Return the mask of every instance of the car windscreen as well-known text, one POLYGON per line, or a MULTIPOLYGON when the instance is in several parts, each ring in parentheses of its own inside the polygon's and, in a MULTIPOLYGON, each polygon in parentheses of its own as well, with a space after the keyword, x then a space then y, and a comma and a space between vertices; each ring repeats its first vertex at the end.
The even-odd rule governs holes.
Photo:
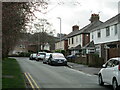
POLYGON ((54 55, 53 53, 53 58, 65 58, 64 55, 60 54, 56 54, 54 55))
POLYGON ((45 53, 38 53, 41 55, 45 55, 45 53))
POLYGON ((48 54, 47 53, 46 58, 49 58, 50 56, 50 54, 48 54))

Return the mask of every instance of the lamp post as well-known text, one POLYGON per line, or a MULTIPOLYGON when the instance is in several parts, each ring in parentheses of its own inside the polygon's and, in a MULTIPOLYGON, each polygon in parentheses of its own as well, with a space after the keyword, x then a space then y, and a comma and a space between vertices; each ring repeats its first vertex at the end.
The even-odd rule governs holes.
POLYGON ((56 17, 60 20, 60 53, 61 51, 61 18, 60 17, 56 17))

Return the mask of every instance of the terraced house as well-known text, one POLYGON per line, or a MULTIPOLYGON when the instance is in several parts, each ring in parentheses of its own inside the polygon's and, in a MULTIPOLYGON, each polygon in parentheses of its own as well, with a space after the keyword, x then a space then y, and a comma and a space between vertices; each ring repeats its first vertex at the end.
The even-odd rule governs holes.
MULTIPOLYGON (((78 28, 80 27, 76 25, 72 27, 72 29, 73 31, 66 36, 62 41, 62 45, 65 45, 65 39, 67 43, 68 40, 68 47, 67 49, 71 52, 68 54, 74 54, 74 55, 78 53, 81 54, 87 54, 94 53, 99 55, 99 57, 102 57, 105 61, 109 59, 109 58, 116 57, 120 56, 120 14, 117 15, 104 22, 102 22, 98 19, 100 18, 98 14, 92 14, 90 20, 92 22, 81 29, 78 28)), ((65 49, 66 48, 62 49, 65 50, 65 49)), ((61 42, 56 42, 59 43, 61 42)))
MULTIPOLYGON (((91 23, 80 29, 79 30, 79 26, 75 25, 72 27, 72 32, 70 33, 61 40, 61 42, 60 41, 56 42, 56 49, 60 49, 60 47, 63 51, 64 50, 68 49, 69 50, 69 54, 75 55, 76 54, 82 53, 83 50, 86 46, 87 45, 90 43, 90 32, 89 31, 98 26, 102 23, 99 19, 99 15, 97 14, 92 14, 90 20, 91 23), (68 46, 65 45, 67 45, 66 42, 68 42, 68 46), (66 47, 68 48, 63 48, 66 47), (61 47, 60 46, 61 43, 61 47)), ((86 53, 91 53, 91 50, 85 50, 84 54, 85 53, 88 52, 86 53)))
POLYGON ((90 31, 94 28, 98 26, 102 23, 99 19, 99 15, 97 14, 92 14, 90 20, 92 22, 79 30, 79 27, 77 25, 73 26, 73 33, 72 31, 69 35, 68 33, 68 49, 70 50, 71 54, 75 54, 74 55, 78 53, 83 53, 84 54, 88 53, 92 53, 91 50, 83 50, 86 46, 87 45, 90 43, 90 35, 89 31, 90 31))
POLYGON ((103 57, 105 59, 103 60, 108 60, 109 58, 116 57, 120 56, 120 14, 119 14, 115 16, 105 22, 99 26, 95 28, 90 31, 90 41, 93 41, 95 45, 96 54, 97 52, 99 55, 99 57, 103 57))

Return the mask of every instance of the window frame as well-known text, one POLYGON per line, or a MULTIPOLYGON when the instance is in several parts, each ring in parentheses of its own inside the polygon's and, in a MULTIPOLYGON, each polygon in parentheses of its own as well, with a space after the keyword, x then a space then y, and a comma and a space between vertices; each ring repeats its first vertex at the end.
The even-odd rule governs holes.
POLYGON ((74 44, 74 37, 72 37, 72 44, 74 44))
POLYGON ((101 30, 98 30, 97 33, 97 37, 100 38, 101 38, 101 30))
POLYGON ((117 24, 114 24, 114 30, 115 36, 118 32, 118 29, 117 24))
POLYGON ((109 26, 107 27, 106 28, 106 37, 110 36, 110 26, 109 26))

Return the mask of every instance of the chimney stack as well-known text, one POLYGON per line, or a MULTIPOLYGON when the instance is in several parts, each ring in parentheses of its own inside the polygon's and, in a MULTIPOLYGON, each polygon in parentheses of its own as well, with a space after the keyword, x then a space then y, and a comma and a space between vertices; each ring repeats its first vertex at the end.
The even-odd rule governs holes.
POLYGON ((91 14, 91 18, 90 19, 91 23, 97 21, 99 21, 99 14, 91 14))
POLYGON ((79 30, 79 26, 75 25, 72 27, 72 31, 74 31, 79 30))

